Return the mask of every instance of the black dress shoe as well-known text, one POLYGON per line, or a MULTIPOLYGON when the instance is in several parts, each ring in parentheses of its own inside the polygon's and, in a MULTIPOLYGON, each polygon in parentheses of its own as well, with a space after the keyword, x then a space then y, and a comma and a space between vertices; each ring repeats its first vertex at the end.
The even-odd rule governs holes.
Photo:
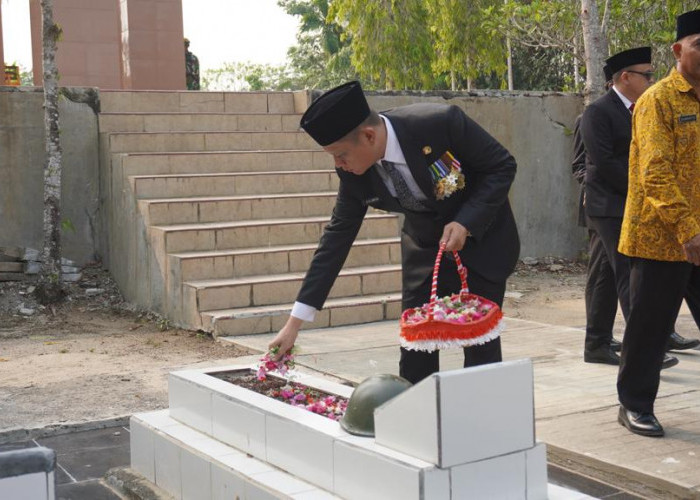
POLYGON ((618 422, 632 432, 640 435, 654 437, 659 437, 664 435, 664 429, 652 412, 635 412, 626 409, 621 405, 619 409, 618 422))
POLYGON ((614 365, 620 365, 620 357, 607 345, 602 345, 595 349, 584 351, 584 361, 588 363, 598 363, 614 365))
POLYGON ((618 352, 621 350, 622 344, 621 342, 613 338, 612 338, 610 344, 611 351, 618 352))
POLYGON ((662 370, 665 369, 670 368, 678 364, 679 360, 675 356, 671 356, 667 354, 664 354, 664 357, 661 368, 662 370))
POLYGON ((700 340, 696 339, 686 339, 676 332, 673 332, 668 340, 666 344, 666 351, 675 350, 684 350, 696 348, 700 345, 700 340))

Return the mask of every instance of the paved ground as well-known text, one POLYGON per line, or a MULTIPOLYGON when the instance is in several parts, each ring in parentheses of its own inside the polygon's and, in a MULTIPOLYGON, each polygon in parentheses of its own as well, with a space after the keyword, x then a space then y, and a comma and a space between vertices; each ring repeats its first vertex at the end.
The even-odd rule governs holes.
MULTIPOLYGON (((587 364, 582 361, 583 330, 515 319, 509 319, 502 339, 505 360, 532 358, 534 365, 537 438, 548 445, 549 461, 624 488, 645 498, 700 498, 700 350, 676 353, 681 364, 664 372, 655 412, 667 431, 663 439, 642 437, 630 433, 616 422, 618 406, 615 383, 618 368, 609 365, 587 364)), ((370 375, 380 373, 396 373, 398 368, 397 329, 396 321, 349 327, 302 332, 297 342, 300 349, 297 359, 300 364, 318 371, 358 382, 370 375)), ((253 349, 265 350, 273 335, 231 337, 235 343, 253 349)), ((698 337, 698 331, 687 312, 682 311, 676 328, 688 337, 698 337)), ((441 363, 442 370, 462 367, 461 351, 443 352, 441 363)))
MULTIPOLYGON (((122 425, 108 428, 75 432, 54 436, 0 445, 0 452, 38 446, 44 446, 55 450, 57 455, 56 482, 56 500, 122 500, 121 496, 104 483, 103 477, 108 470, 114 467, 127 467, 129 463, 129 428, 122 425)), ((628 494, 616 488, 566 470, 555 465, 550 465, 548 469, 550 483, 587 494, 595 498, 622 500, 639 500, 641 497, 628 494)))
MULTIPOLYGON (((615 366, 583 364, 581 350, 583 333, 582 329, 550 325, 517 319, 509 319, 503 337, 505 359, 531 358, 534 363, 537 437, 548 444, 550 482, 580 491, 597 498, 631 499, 640 498, 700 498, 700 351, 677 353, 682 363, 664 373, 656 412, 668 432, 664 439, 645 438, 631 434, 616 423, 615 366)), ((58 457, 57 498, 68 500, 112 500, 118 497, 99 480, 110 467, 129 465, 128 427, 109 428, 17 440, 0 446, 0 452, 15 448, 42 445, 55 449, 58 457)), ((395 373, 397 369, 396 321, 350 327, 302 332, 298 342, 301 350, 297 358, 301 367, 359 382, 367 376, 377 373, 395 373)), ((272 335, 234 338, 235 342, 251 349, 264 350, 272 335)), ((679 319, 678 330, 686 336, 697 337, 697 330, 686 310, 679 319)), ((457 352, 444 352, 442 360, 442 369, 460 368, 462 356, 457 352)), ((211 365, 254 361, 258 355, 234 360, 215 360, 211 365)))

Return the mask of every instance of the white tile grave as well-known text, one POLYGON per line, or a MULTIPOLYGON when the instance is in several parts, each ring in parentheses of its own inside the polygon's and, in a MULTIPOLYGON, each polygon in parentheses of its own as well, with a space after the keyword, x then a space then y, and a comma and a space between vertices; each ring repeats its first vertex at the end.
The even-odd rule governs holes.
MULTIPOLYGON (((133 415, 131 422, 131 467, 178 499, 265 499, 270 498, 325 499, 329 498, 399 500, 429 500, 483 498, 545 499, 548 493, 545 445, 534 441, 533 369, 530 360, 519 360, 435 374, 375 410, 376 438, 352 436, 344 431, 337 422, 272 399, 209 375, 218 372, 254 369, 252 365, 245 365, 171 372, 169 380, 169 410, 133 415)), ((298 373, 294 381, 333 394, 350 398, 353 388, 313 376, 298 373)))

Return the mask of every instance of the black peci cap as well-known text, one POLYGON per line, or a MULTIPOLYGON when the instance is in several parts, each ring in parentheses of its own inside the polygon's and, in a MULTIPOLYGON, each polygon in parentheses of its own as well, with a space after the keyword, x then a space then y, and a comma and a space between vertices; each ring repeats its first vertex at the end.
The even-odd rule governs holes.
POLYGON ((608 65, 606 63, 603 68, 604 78, 605 76, 605 81, 608 82, 612 79, 612 73, 611 73, 608 65))
POLYGON ((359 82, 351 81, 327 91, 315 100, 312 103, 301 118, 300 125, 319 145, 324 146, 331 144, 342 138, 363 122, 370 115, 370 109, 359 82))
POLYGON ((677 31, 676 42, 683 38, 690 35, 700 33, 700 10, 694 10, 682 14, 677 17, 677 31))
POLYGON ((651 47, 639 47, 620 52, 608 58, 606 61, 610 74, 613 75, 623 69, 636 64, 650 64, 652 56, 651 47))

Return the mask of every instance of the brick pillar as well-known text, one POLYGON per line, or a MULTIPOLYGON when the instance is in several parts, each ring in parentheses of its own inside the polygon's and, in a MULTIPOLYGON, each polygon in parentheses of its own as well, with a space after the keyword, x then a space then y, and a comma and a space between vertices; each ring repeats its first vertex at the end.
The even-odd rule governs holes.
POLYGON ((121 15, 122 65, 123 72, 122 81, 124 89, 182 90, 186 88, 185 73, 183 16, 181 0, 120 0, 121 15))
MULTIPOLYGON (((57 43, 57 60, 61 86, 95 86, 106 89, 185 90, 184 38, 181 0, 72 0, 68 2, 58 1, 54 2, 54 18, 63 30, 63 39, 57 43)), ((34 85, 42 86, 42 21, 40 0, 30 0, 30 10, 33 52, 34 85)))
MULTIPOLYGON (((109 89, 121 89, 121 48, 119 3, 115 0, 72 0, 68 2, 54 1, 54 18, 64 31, 62 38, 57 44, 56 62, 59 70, 61 86, 93 86, 109 89)), ((42 32, 41 9, 39 0, 30 0, 34 68, 42 68, 42 32)), ((41 84, 41 70, 34 72, 36 86, 41 84)))

